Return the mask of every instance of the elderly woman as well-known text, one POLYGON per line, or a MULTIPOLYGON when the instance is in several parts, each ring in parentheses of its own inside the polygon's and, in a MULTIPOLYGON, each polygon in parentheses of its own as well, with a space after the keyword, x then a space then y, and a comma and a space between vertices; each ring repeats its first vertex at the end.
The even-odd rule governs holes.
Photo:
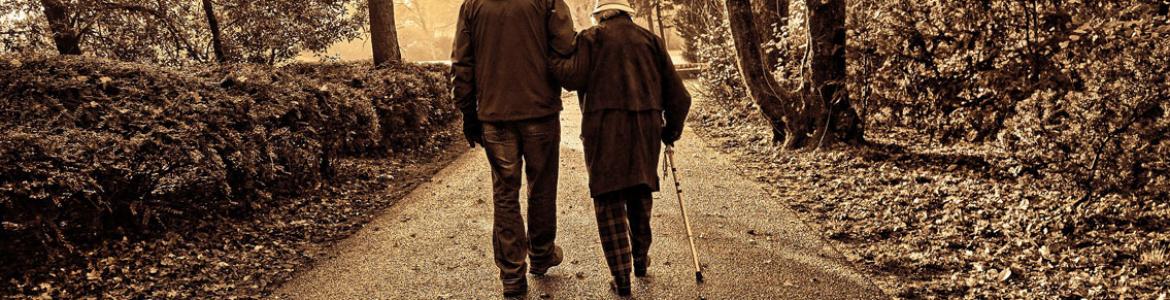
POLYGON ((620 295, 630 294, 630 270, 638 277, 645 276, 650 261, 648 254, 651 238, 650 222, 653 192, 659 191, 658 162, 662 143, 669 145, 680 138, 692 99, 684 86, 661 39, 632 21, 633 10, 626 0, 600 0, 593 14, 596 26, 578 33, 576 51, 572 57, 553 60, 553 72, 568 89, 578 91, 581 109, 583 113, 582 134, 591 195, 593 199, 605 258, 614 278, 612 288, 620 295))

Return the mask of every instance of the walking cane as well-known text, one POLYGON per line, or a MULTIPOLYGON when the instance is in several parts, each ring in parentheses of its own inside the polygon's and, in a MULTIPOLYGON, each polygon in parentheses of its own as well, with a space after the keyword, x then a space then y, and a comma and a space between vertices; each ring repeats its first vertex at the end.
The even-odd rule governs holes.
POLYGON ((673 179, 677 197, 684 222, 692 256, 695 270, 696 283, 703 283, 703 278, 702 271, 697 252, 694 238, 686 207, 683 201, 682 192, 677 175, 677 171, 674 159, 674 152, 673 145, 667 145, 664 154, 664 176, 667 176, 666 172, 669 168, 671 178, 673 179))

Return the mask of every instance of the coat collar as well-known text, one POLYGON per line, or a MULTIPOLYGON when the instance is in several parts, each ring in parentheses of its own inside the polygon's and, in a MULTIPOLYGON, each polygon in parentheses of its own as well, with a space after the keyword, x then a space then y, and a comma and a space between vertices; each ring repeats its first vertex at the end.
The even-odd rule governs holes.
POLYGON ((621 17, 618 17, 605 20, 601 22, 602 25, 615 24, 613 25, 620 24, 633 24, 632 16, 625 16, 621 17))

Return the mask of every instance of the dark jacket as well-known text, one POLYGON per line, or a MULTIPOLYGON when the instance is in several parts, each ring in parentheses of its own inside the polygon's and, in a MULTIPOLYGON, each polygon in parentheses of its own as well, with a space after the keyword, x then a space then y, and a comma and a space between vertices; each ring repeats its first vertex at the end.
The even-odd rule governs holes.
POLYGON ((576 51, 572 57, 564 60, 554 59, 553 72, 569 89, 578 91, 581 108, 583 112, 582 135, 585 148, 586 164, 589 171, 591 192, 594 196, 644 184, 657 192, 659 187, 657 173, 663 132, 677 136, 682 131, 691 103, 691 97, 678 74, 662 41, 651 32, 635 24, 627 17, 617 17, 603 22, 578 34, 576 51))
POLYGON ((454 97, 460 110, 466 114, 476 114, 481 121, 510 121, 530 119, 552 115, 561 112, 560 87, 548 70, 549 59, 554 51, 563 55, 572 52, 574 30, 569 8, 563 0, 465 0, 460 11, 452 56, 454 97))

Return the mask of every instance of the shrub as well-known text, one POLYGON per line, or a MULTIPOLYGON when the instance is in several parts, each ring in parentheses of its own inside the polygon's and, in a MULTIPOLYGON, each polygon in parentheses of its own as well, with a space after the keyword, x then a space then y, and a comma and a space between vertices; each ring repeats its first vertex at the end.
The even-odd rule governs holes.
MULTIPOLYGON (((1170 89, 1166 74, 1170 74, 1170 47, 1163 43, 1170 35, 1166 4, 1153 1, 1079 2, 1044 0, 1022 2, 968 1, 930 2, 899 0, 855 3, 848 6, 848 39, 849 89, 868 128, 910 133, 908 142, 928 145, 963 143, 972 147, 990 146, 1011 156, 1000 169, 1009 169, 1017 176, 1057 177, 1082 189, 1069 192, 1082 201, 1109 193, 1167 198, 1165 190, 1170 177, 1170 150, 1165 138, 1170 131, 1166 110, 1170 108, 1170 89)), ((725 24, 710 22, 687 37, 710 66, 701 77, 705 89, 714 100, 732 108, 734 118, 756 109, 741 91, 725 24)), ((785 40, 802 41, 802 16, 803 5, 795 1, 786 38, 770 41, 765 46, 788 50, 789 56, 777 72, 780 83, 791 82, 800 61, 800 44, 786 44, 785 40)), ((711 9, 713 1, 688 0, 687 9, 711 9)))
POLYGON ((42 242, 68 247, 77 237, 92 236, 112 227, 143 226, 153 223, 177 224, 203 219, 207 214, 245 216, 274 202, 320 187, 333 173, 333 161, 341 154, 357 154, 414 143, 435 134, 450 125, 452 105, 446 91, 445 72, 436 67, 407 65, 376 71, 345 65, 302 65, 282 69, 245 65, 173 71, 142 65, 75 57, 28 57, 4 56, 0 58, 0 221, 6 235, 17 231, 39 237, 42 242), (390 77, 361 89, 304 75, 316 66, 340 74, 367 74, 368 78, 390 77))
POLYGON ((364 99, 371 103, 381 126, 381 135, 378 140, 378 144, 383 150, 402 151, 422 147, 435 140, 435 136, 456 118, 454 103, 450 96, 449 84, 450 80, 449 67, 444 65, 426 65, 404 64, 391 65, 377 70, 364 63, 295 63, 282 68, 283 70, 335 86, 343 87, 356 98, 364 99))

